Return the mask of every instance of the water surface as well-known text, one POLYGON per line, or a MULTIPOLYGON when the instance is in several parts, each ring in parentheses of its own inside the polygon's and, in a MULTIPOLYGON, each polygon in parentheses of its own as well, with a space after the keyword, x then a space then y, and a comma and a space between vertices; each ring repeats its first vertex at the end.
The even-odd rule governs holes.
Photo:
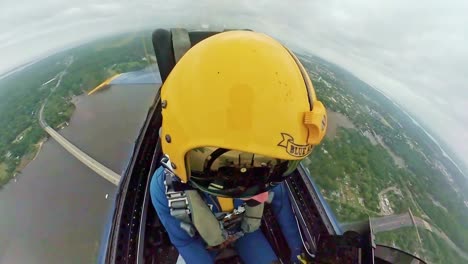
MULTIPOLYGON (((43 146, 38 156, 17 177, 17 182, 12 181, 0 191, 0 263, 88 263, 95 262, 102 233, 110 212, 116 187, 82 164, 51 138, 43 146)), ((150 105, 159 85, 147 84, 143 85, 113 85, 109 88, 89 96, 84 95, 75 98, 76 110, 70 122, 70 126, 60 131, 62 135, 88 154, 119 174, 123 170, 150 105)))

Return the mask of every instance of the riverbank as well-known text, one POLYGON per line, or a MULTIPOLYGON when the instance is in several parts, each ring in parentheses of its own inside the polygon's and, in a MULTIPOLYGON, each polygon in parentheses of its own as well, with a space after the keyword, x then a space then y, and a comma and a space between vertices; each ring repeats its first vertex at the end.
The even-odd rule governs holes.
MULTIPOLYGON (((127 72, 120 74, 114 73, 113 76, 107 79, 102 83, 96 87, 90 90, 83 89, 79 95, 61 96, 49 97, 44 108, 44 119, 54 130, 60 130, 68 126, 71 119, 76 109, 76 106, 84 95, 90 95, 103 88, 113 85, 113 81, 119 79, 118 77, 124 77, 122 83, 129 84, 133 82, 140 83, 140 82, 149 83, 157 82, 157 78, 154 78, 155 73, 147 70, 140 70, 142 71, 127 72)), ((24 169, 27 167, 30 162, 36 158, 40 151, 44 142, 47 140, 48 136, 44 133, 44 136, 36 140, 29 139, 30 134, 28 133, 32 128, 31 126, 26 132, 24 131, 16 137, 18 141, 31 142, 29 148, 32 150, 19 157, 9 156, 5 158, 3 162, 0 162, 0 188, 5 185, 24 169)), ((61 80, 61 77, 54 87, 57 88, 61 80)), ((40 124, 34 124, 38 126, 40 124)))
POLYGON ((21 173, 21 171, 27 167, 30 162, 36 159, 40 152, 44 143, 47 141, 48 137, 45 137, 35 144, 34 145, 34 150, 30 152, 29 152, 19 159, 18 165, 17 165, 13 171, 14 172, 9 172, 8 167, 8 165, 4 162, 0 163, 0 188, 1 188, 8 183, 8 182, 17 177, 17 175, 21 173))
POLYGON ((7 179, 8 174, 7 171, 8 167, 6 163, 2 162, 1 164, 0 162, 0 190, 4 184, 2 184, 4 181, 5 183, 9 181, 9 179, 7 179))
MULTIPOLYGON (((31 161, 35 160, 40 152, 44 143, 48 140, 48 136, 44 131, 44 136, 37 141, 32 143, 28 148, 33 149, 20 157, 6 157, 4 162, 0 162, 0 188, 1 188, 13 179, 25 169, 31 161)), ((76 109, 74 101, 74 96, 70 98, 65 98, 67 107, 64 111, 60 112, 61 116, 65 117, 65 121, 52 128, 60 130, 68 125, 71 118, 76 109)), ((21 137, 21 140, 27 140, 28 134, 21 137)), ((38 124, 35 125, 39 126, 38 124)))
POLYGON ((42 148, 44 143, 48 140, 48 137, 43 138, 37 145, 36 143, 37 148, 36 152, 32 160, 31 161, 35 160, 39 154, 42 148))

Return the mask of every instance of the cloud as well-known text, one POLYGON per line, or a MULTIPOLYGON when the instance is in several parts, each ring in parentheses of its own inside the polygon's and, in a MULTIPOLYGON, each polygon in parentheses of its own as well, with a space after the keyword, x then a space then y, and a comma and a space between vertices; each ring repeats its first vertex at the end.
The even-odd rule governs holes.
POLYGON ((212 28, 250 28, 270 34, 293 48, 308 51, 342 66, 392 98, 434 131, 462 157, 468 157, 468 144, 459 142, 468 142, 468 93, 466 69, 468 65, 468 34, 466 33, 468 2, 455 0, 445 1, 426 0, 408 1, 401 0, 389 1, 356 0, 352 1, 250 1, 246 0, 234 1, 144 1, 102 0, 98 2, 90 0, 52 0, 19 2, 15 0, 1 0, 0 9, 0 73, 52 51, 106 34, 146 27, 160 27, 181 26, 200 27, 207 24, 212 28))

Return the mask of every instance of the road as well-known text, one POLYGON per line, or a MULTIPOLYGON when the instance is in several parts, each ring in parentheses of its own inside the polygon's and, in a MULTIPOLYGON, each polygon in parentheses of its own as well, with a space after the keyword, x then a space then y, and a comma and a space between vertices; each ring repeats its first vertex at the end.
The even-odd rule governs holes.
MULTIPOLYGON (((394 215, 380 217, 376 218, 372 218, 371 221, 374 233, 393 230, 397 229, 402 227, 413 226, 413 221, 409 213, 394 215)), ((437 228, 433 227, 427 222, 423 219, 413 216, 415 225, 420 228, 426 229, 445 241, 446 243, 462 257, 468 260, 468 254, 461 249, 444 233, 437 228)))
POLYGON ((376 218, 371 219, 372 226, 375 233, 392 230, 407 226, 413 226, 413 224, 410 217, 408 213, 397 215, 392 215, 376 218))
MULTIPOLYGON (((43 111, 48 99, 48 97, 41 106, 38 117, 39 117, 39 123, 42 128, 54 139, 63 147, 68 151, 76 158, 95 172, 102 177, 115 185, 118 185, 121 176, 103 165, 91 157, 74 145, 69 141, 57 132, 46 123, 43 117, 43 111)), ((65 70, 58 74, 59 79, 58 80, 56 86, 51 89, 51 94, 60 84, 63 76, 64 76, 69 65, 65 70)))

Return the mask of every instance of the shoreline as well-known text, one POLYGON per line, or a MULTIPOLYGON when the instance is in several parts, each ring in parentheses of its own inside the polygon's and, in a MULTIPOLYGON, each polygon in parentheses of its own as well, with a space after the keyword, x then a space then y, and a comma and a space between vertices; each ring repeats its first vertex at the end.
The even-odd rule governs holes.
MULTIPOLYGON (((37 148, 36 152, 32 160, 30 161, 34 161, 37 157, 41 151, 44 143, 48 140, 48 139, 47 135, 46 137, 40 140, 39 143, 36 144, 37 148)), ((28 163, 25 167, 30 163, 28 161, 28 163)))
MULTIPOLYGON (((12 175, 7 175, 7 181, 2 184, 0 184, 0 189, 5 186, 9 183, 14 179, 16 183, 16 180, 17 176, 22 173, 23 170, 33 161, 38 157, 41 151, 44 144, 48 141, 49 137, 50 136, 46 134, 46 135, 33 145, 35 148, 35 150, 28 153, 27 153, 21 157, 19 163, 16 167, 12 175)), ((65 124, 69 122, 76 108, 75 104, 73 104, 73 109, 70 117, 68 121, 63 122, 61 125, 65 124)), ((73 98, 69 100, 70 101, 74 100, 73 99, 73 98)))
MULTIPOLYGON (((16 182, 17 176, 22 173, 23 170, 33 161, 38 157, 40 153, 45 142, 49 139, 49 135, 47 134, 37 142, 32 145, 35 146, 35 150, 25 154, 19 159, 19 163, 16 167, 14 171, 11 175, 6 174, 6 181, 2 184, 0 184, 0 189, 5 186, 13 180, 16 182)), ((78 95, 74 95, 70 98, 65 100, 72 103, 72 111, 69 118, 58 126, 59 130, 69 125, 69 123, 76 109, 76 104, 79 100, 79 96, 83 95, 88 93, 88 91, 82 91, 82 93, 78 95)))
MULTIPOLYGON (((31 145, 35 146, 35 149, 19 158, 19 162, 14 171, 9 175, 6 172, 8 167, 3 167, 3 163, 0 163, 0 167, 3 171, 0 171, 0 180, 2 180, 2 183, 0 183, 0 189, 8 184, 12 180, 16 178, 28 165, 38 157, 42 149, 43 145, 50 137, 46 134, 42 139, 31 145), (5 174, 2 176, 3 172, 5 174)), ((71 112, 69 117, 63 122, 53 129, 58 131, 69 125, 69 123, 76 109, 76 104, 81 100, 80 96, 89 95, 101 89, 111 85, 111 81, 122 75, 122 73, 118 74, 115 74, 93 89, 89 90, 82 90, 82 93, 78 95, 74 95, 70 97, 65 99, 69 103, 71 103, 71 112)))
POLYGON ((13 180, 16 182, 19 174, 21 174, 24 169, 33 161, 37 158, 42 149, 43 144, 48 140, 48 139, 47 135, 34 145, 35 146, 35 150, 26 154, 23 156, 21 158, 13 173, 9 175, 7 173, 6 176, 6 181, 1 184, 0 185, 0 190, 7 185, 13 180))
POLYGON ((41 151, 43 145, 48 139, 47 135, 46 137, 42 138, 38 143, 34 144, 35 148, 36 148, 35 151, 28 153, 22 157, 20 162, 16 168, 15 172, 16 171, 11 179, 16 178, 16 176, 22 172, 30 163, 36 159, 41 151))
MULTIPOLYGON (((0 185, 0 189, 5 186, 13 180, 16 182, 17 176, 33 161, 38 157, 41 151, 43 146, 49 139, 49 135, 47 134, 37 142, 32 145, 35 146, 35 150, 25 154, 20 159, 19 163, 16 167, 12 175, 7 176, 7 181, 3 184, 0 185)), ((74 95, 66 100, 67 101, 72 103, 72 112, 69 118, 65 121, 58 125, 58 131, 69 125, 69 123, 76 109, 76 103, 80 100, 79 97, 87 93, 87 91, 83 91, 80 95, 74 95)))

